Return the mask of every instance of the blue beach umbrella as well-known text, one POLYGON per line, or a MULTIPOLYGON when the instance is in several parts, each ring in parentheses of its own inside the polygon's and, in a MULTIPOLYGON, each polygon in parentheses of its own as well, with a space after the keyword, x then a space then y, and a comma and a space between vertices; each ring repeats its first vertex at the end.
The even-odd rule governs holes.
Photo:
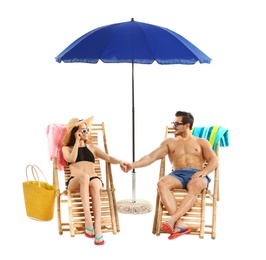
MULTIPOLYGON (((151 64, 155 61, 159 64, 182 64, 191 65, 197 62, 202 63, 210 63, 211 59, 204 53, 194 45, 182 36, 171 30, 163 27, 136 21, 132 17, 131 21, 112 24, 100 27, 88 32, 76 40, 71 44, 56 57, 56 62, 75 63, 92 63, 96 64, 100 60, 105 63, 132 63, 132 150, 132 161, 135 162, 135 117, 134 113, 135 109, 134 102, 134 63, 143 64, 151 64)), ((135 191, 135 171, 133 168, 132 183, 132 202, 136 202, 135 191)))

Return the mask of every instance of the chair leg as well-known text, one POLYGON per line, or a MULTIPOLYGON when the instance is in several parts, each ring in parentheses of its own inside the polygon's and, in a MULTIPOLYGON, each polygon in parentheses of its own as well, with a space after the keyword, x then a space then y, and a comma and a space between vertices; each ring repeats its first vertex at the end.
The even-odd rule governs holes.
POLYGON ((158 217, 158 213, 160 201, 160 197, 158 192, 157 190, 156 205, 154 217, 153 226, 152 233, 158 235, 157 232, 157 226, 159 222, 158 217))
POLYGON ((67 197, 68 201, 68 206, 69 218, 69 222, 70 236, 73 237, 75 236, 74 224, 73 215, 72 209, 71 198, 72 197, 70 192, 68 190, 68 197, 67 195, 68 199, 67 197))
MULTIPOLYGON (((114 189, 112 174, 109 174, 110 186, 109 190, 111 195, 111 197, 109 198, 112 202, 113 215, 115 220, 115 223, 114 221, 113 225, 115 228, 115 232, 112 233, 117 234, 115 233, 120 232, 119 218, 118 213, 116 200, 115 193, 115 187, 114 189)), ((107 172, 111 172, 111 168, 110 163, 108 164, 109 170, 109 171, 106 170, 107 172)))
POLYGON ((113 230, 113 234, 117 234, 116 218, 114 208, 114 203, 113 199, 112 192, 111 193, 109 189, 107 192, 108 192, 108 196, 110 207, 111 222, 112 224, 113 230))
POLYGON ((211 238, 214 239, 216 238, 216 224, 217 206, 216 198, 214 198, 213 201, 213 207, 212 222, 212 229, 211 238))
POLYGON ((117 207, 116 200, 114 192, 113 193, 113 197, 112 195, 114 208, 115 216, 115 222, 116 222, 115 224, 117 232, 120 232, 119 218, 118 213, 117 207))
MULTIPOLYGON (((156 235, 159 236, 161 232, 162 219, 163 211, 163 205, 159 197, 158 209, 157 223, 156 226, 156 235)), ((159 194, 157 195, 159 196, 159 194)))
POLYGON ((58 189, 56 193, 57 201, 57 214, 58 226, 59 234, 62 235, 63 233, 62 225, 61 212, 61 195, 59 190, 58 189))
POLYGON ((205 205, 206 193, 206 189, 204 189, 201 193, 201 216, 200 227, 200 231, 199 236, 201 239, 204 238, 205 228, 205 205))
POLYGON ((106 175, 106 182, 108 197, 109 202, 111 219, 113 234, 118 234, 116 233, 120 231, 119 223, 119 219, 118 214, 116 201, 115 194, 115 189, 113 184, 113 180, 111 172, 111 167, 110 163, 106 163, 105 165, 106 175))
MULTIPOLYGON (((219 189, 219 167, 217 167, 215 171, 215 179, 213 195, 213 200, 212 217, 212 230, 211 235, 212 239, 215 239, 216 237, 216 225, 217 207, 217 200, 218 202, 220 198, 219 189)), ((218 148, 220 147, 216 147, 218 148)), ((218 149, 217 150, 218 153, 218 149)))

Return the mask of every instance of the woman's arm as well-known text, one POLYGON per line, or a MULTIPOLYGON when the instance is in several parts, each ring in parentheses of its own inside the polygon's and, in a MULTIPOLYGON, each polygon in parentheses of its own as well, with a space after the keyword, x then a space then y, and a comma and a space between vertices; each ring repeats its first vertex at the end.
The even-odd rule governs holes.
POLYGON ((79 146, 80 138, 78 131, 75 134, 76 140, 74 145, 72 149, 68 146, 63 146, 62 149, 64 159, 69 163, 73 163, 77 161, 76 160, 78 155, 78 150, 79 146))
POLYGON ((105 161, 110 163, 113 164, 120 164, 121 169, 124 169, 126 164, 128 163, 122 160, 117 159, 117 158, 110 155, 106 153, 97 146, 95 145, 93 145, 94 153, 101 159, 105 160, 105 161))

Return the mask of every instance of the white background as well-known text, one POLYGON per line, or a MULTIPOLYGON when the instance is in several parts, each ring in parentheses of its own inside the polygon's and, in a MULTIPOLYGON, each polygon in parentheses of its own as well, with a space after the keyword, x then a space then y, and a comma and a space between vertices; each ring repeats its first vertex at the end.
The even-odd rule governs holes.
MULTIPOLYGON (((71 258, 100 258, 135 259, 139 257, 168 258, 205 259, 211 257, 221 259, 246 256, 265 259, 260 235, 265 233, 263 209, 265 195, 262 191, 265 180, 264 154, 265 140, 264 136, 265 86, 265 15, 263 1, 212 1, 208 0, 174 1, 121 1, 50 0, 44 1, 2 1, 0 5, 1 41, 0 55, 1 59, 1 161, 1 231, 2 240, 1 259, 13 259, 15 255, 26 259, 71 258), (214 241, 208 235, 202 240, 195 236, 183 236, 173 241, 167 240, 167 235, 156 236, 151 233, 154 211, 148 214, 138 215, 119 214, 121 230, 117 235, 105 234, 106 244, 102 247, 93 246, 93 241, 81 236, 71 237, 67 234, 58 236, 56 215, 51 222, 37 222, 26 217, 22 187, 22 183, 25 179, 25 166, 33 162, 42 168, 48 179, 52 181, 52 164, 49 158, 45 128, 51 123, 67 123, 71 117, 85 118, 94 115, 94 122, 105 122, 109 154, 128 161, 132 161, 132 143, 131 64, 67 64, 55 62, 55 57, 73 41, 94 28, 113 23, 129 21, 132 17, 137 21, 159 25, 175 31, 185 37, 213 59, 211 64, 179 65, 135 65, 136 160, 158 146, 163 139, 165 126, 172 121, 177 110, 191 111, 195 118, 195 126, 221 125, 229 130, 230 146, 221 149, 220 168, 221 200, 218 205, 217 236, 214 241)), ((136 199, 145 199, 155 204, 156 187, 159 171, 159 161, 150 166, 137 171, 136 199)), ((132 174, 122 172, 117 165, 113 169, 117 200, 130 199, 132 195, 132 174)))

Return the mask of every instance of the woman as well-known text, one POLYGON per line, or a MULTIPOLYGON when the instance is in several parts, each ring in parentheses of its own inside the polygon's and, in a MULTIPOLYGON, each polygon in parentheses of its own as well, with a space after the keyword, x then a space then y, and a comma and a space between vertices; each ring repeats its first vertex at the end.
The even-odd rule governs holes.
POLYGON ((124 162, 113 157, 107 154, 97 146, 88 142, 90 135, 90 129, 92 122, 93 116, 85 120, 81 120, 74 118, 70 120, 67 126, 66 133, 63 139, 63 145, 62 150, 64 159, 68 162, 71 174, 71 176, 67 182, 67 186, 70 191, 80 190, 80 193, 85 215, 85 237, 94 238, 95 245, 103 245, 104 241, 101 228, 101 204, 100 191, 103 186, 103 182, 97 175, 94 170, 95 155, 96 156, 112 164, 119 164, 122 169, 124 168, 124 162), (94 215, 94 226, 91 216, 89 200, 89 196, 91 196, 94 215))

